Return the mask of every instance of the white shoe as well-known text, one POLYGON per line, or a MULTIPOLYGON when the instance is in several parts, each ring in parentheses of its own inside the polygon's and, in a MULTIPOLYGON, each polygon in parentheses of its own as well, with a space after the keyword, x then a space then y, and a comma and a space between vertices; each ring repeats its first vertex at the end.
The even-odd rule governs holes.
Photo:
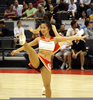
POLYGON ((45 95, 45 88, 44 86, 42 90, 44 91, 42 91, 42 95, 45 95))
POLYGON ((65 63, 63 63, 61 67, 59 68, 63 70, 65 65, 67 64, 65 63))
POLYGON ((68 68, 68 64, 66 62, 66 68, 68 68))
POLYGON ((24 33, 21 29, 19 32, 19 43, 20 45, 24 45, 25 41, 26 43, 26 38, 24 33))
POLYGON ((84 34, 84 30, 82 29, 78 31, 77 34, 78 36, 82 36, 84 34))

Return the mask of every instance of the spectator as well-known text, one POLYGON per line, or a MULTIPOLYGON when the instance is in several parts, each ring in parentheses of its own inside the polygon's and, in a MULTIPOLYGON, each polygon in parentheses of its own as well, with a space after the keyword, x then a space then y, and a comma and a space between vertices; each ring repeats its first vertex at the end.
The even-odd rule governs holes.
POLYGON ((70 50, 68 50, 72 48, 71 47, 68 43, 65 43, 60 49, 60 51, 54 56, 56 57, 63 62, 60 68, 63 69, 64 69, 65 64, 67 69, 68 66, 67 61, 68 52, 69 54, 70 50), (64 58, 61 57, 62 55, 63 57, 64 58))
POLYGON ((93 3, 91 3, 90 6, 89 10, 88 8, 87 11, 87 15, 88 17, 93 14, 93 3))
POLYGON ((76 40, 72 42, 74 43, 73 44, 71 48, 71 52, 69 53, 68 54, 68 60, 69 68, 66 70, 71 70, 72 69, 71 64, 71 56, 73 59, 77 59, 78 56, 80 56, 81 68, 81 70, 84 70, 83 66, 84 64, 84 58, 87 54, 84 41, 80 40, 76 40))
POLYGON ((23 5, 19 5, 19 4, 18 0, 16 0, 14 1, 14 5, 13 10, 14 8, 17 12, 19 17, 23 16, 22 15, 22 13, 23 5))
POLYGON ((41 0, 41 3, 38 4, 42 5, 43 9, 45 7, 46 3, 46 1, 45 0, 41 0))
POLYGON ((0 21, 0 29, 1 27, 0 35, 1 37, 10 36, 11 36, 9 29, 6 27, 4 21, 0 21))
POLYGON ((39 19, 41 22, 43 15, 44 17, 44 13, 45 13, 43 9, 42 10, 42 5, 39 4, 38 7, 38 9, 35 13, 35 17, 36 23, 39 19))
POLYGON ((64 36, 66 36, 66 32, 68 31, 65 30, 65 26, 66 25, 62 24, 60 26, 60 31, 59 32, 64 36))
MULTIPOLYGON (((69 4, 70 6, 71 2, 70 0, 69 0, 64 0, 64 2, 69 4)), ((78 0, 74 0, 74 3, 78 2, 76 1, 78 0)))
POLYGON ((77 7, 75 3, 74 4, 74 0, 70 0, 71 2, 70 6, 69 4, 68 13, 69 11, 72 15, 72 18, 76 17, 75 16, 76 11, 77 13, 77 7))
POLYGON ((68 29, 67 32, 66 36, 72 36, 77 32, 80 30, 77 28, 76 29, 77 25, 77 21, 74 21, 74 19, 71 23, 71 28, 68 29))
POLYGON ((82 17, 79 18, 79 20, 84 20, 84 22, 86 17, 87 17, 86 11, 82 11, 82 17))
POLYGON ((56 22, 56 27, 59 28, 60 22, 59 15, 60 17, 59 12, 58 14, 55 10, 54 12, 54 8, 53 5, 50 5, 50 13, 53 14, 53 21, 51 21, 55 24, 56 22))
POLYGON ((19 38, 19 32, 21 29, 24 33, 24 28, 21 27, 21 22, 19 20, 17 23, 17 27, 14 28, 14 36, 16 39, 14 41, 14 46, 15 48, 18 41, 17 38, 19 38))
POLYGON ((50 12, 46 12, 48 13, 45 13, 44 17, 43 15, 43 20, 47 20, 51 22, 51 24, 54 24, 54 26, 56 22, 54 18, 53 20, 53 14, 50 13, 50 12))
POLYGON ((38 9, 34 8, 32 3, 29 3, 29 9, 28 9, 21 15, 27 15, 27 18, 31 17, 34 18, 35 13, 37 10, 38 9))
POLYGON ((90 36, 85 39, 93 39, 93 23, 92 26, 92 32, 90 29, 91 25, 90 21, 86 21, 85 23, 86 27, 84 30, 84 34, 87 35, 88 34, 90 36))
POLYGON ((81 12, 85 10, 86 11, 89 7, 91 0, 80 0, 80 11, 79 12, 81 17, 81 12))
POLYGON ((52 1, 51 0, 47 0, 47 2, 45 6, 45 11, 50 11, 50 5, 56 6, 52 3, 52 1))
POLYGON ((60 3, 58 7, 58 11, 63 11, 61 10, 66 11, 66 6, 64 2, 63 1, 65 0, 60 0, 60 3))
MULTIPOLYGON (((87 17, 85 18, 85 22, 88 21, 90 21, 90 19, 91 18, 87 17)), ((84 25, 80 27, 82 28, 80 29, 85 29, 86 27, 86 25, 84 25)), ((90 30, 92 30, 92 26, 91 25, 90 30)))
POLYGON ((4 14, 5 18, 5 20, 12 20, 18 16, 17 11, 13 9, 13 4, 9 4, 9 10, 5 10, 4 14))
POLYGON ((39 3, 41 3, 41 0, 36 0, 36 4, 35 2, 34 7, 36 7, 37 8, 39 3))
POLYGON ((23 5, 22 13, 23 13, 28 9, 28 5, 26 4, 23 5))
POLYGON ((52 13, 54 13, 54 9, 53 5, 50 5, 50 13, 54 14, 52 13))

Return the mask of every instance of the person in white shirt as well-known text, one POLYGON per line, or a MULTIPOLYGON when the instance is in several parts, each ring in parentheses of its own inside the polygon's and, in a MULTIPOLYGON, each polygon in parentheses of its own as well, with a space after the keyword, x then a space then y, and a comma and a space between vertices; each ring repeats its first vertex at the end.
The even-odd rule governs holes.
POLYGON ((64 68, 66 64, 66 69, 68 67, 67 60, 68 53, 70 52, 71 46, 67 43, 65 43, 60 49, 60 51, 54 56, 57 58, 62 61, 63 61, 62 65, 61 65, 60 69, 64 69, 64 68), (61 57, 62 55, 63 57, 64 58, 61 57))
POLYGON ((71 13, 74 18, 75 16, 76 11, 77 13, 77 7, 75 3, 74 4, 74 0, 70 0, 71 2, 71 4, 70 4, 67 12, 70 12, 71 13))
POLYGON ((71 24, 71 28, 68 29, 66 35, 67 36, 72 36, 78 32, 79 30, 77 27, 77 21, 72 21, 71 24))
POLYGON ((17 23, 17 27, 14 28, 14 35, 15 39, 14 42, 14 46, 15 48, 18 41, 17 38, 19 38, 19 32, 21 29, 24 33, 24 28, 21 27, 21 22, 19 20, 17 23))
POLYGON ((23 16, 22 15, 22 13, 23 5, 19 5, 19 4, 18 0, 16 0, 14 1, 14 5, 13 9, 17 11, 19 17, 23 16))
MULTIPOLYGON (((66 0, 66 3, 71 4, 71 0, 66 0)), ((74 3, 78 2, 76 1, 78 0, 74 0, 74 3)))

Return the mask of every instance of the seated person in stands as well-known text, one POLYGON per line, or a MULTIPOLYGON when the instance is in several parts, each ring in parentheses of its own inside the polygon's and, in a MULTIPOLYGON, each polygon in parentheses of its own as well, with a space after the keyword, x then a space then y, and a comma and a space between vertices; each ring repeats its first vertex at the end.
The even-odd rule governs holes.
POLYGON ((56 6, 56 4, 53 4, 51 0, 47 0, 47 2, 45 6, 45 11, 50 11, 50 5, 56 6))
POLYGON ((93 14, 93 3, 91 3, 90 6, 89 10, 88 8, 87 11, 87 15, 88 17, 93 14))
POLYGON ((85 10, 86 11, 89 7, 91 0, 80 0, 80 11, 79 12, 81 17, 82 10, 83 12, 85 10))
POLYGON ((86 27, 84 30, 84 35, 88 34, 90 36, 85 39, 93 39, 93 24, 91 25, 90 21, 86 21, 85 23, 86 27), (90 30, 90 28, 92 25, 92 30, 90 30))
POLYGON ((23 5, 22 13, 23 13, 28 9, 28 5, 26 4, 23 5))
POLYGON ((56 22, 56 26, 59 25, 59 19, 60 21, 59 16, 60 16, 54 9, 54 7, 51 3, 50 8, 50 12, 53 16, 53 18, 52 22, 55 24, 56 22))
POLYGON ((26 19, 27 18, 34 18, 35 13, 37 10, 38 9, 34 8, 32 3, 29 3, 29 9, 28 9, 21 15, 27 15, 26 19))
MULTIPOLYGON (((87 17, 85 19, 84 25, 80 27, 82 28, 80 29, 85 29, 86 27, 85 23, 86 21, 90 21, 90 19, 91 18, 87 17)), ((90 30, 92 30, 92 26, 91 25, 90 30)))
POLYGON ((50 13, 54 14, 54 8, 52 4, 51 4, 49 8, 50 12, 50 13))
POLYGON ((17 23, 17 27, 14 28, 14 35, 15 39, 14 42, 14 46, 15 48, 18 41, 17 38, 19 38, 19 32, 20 30, 24 31, 24 28, 21 27, 21 22, 19 20, 17 23))
POLYGON ((4 21, 0 21, 0 27, 1 29, 0 33, 0 37, 11 36, 10 31, 5 25, 4 21))
POLYGON ((67 10, 66 7, 66 3, 65 5, 64 0, 60 0, 60 4, 58 6, 58 11, 66 11, 67 10))
POLYGON ((81 68, 81 70, 84 70, 83 65, 84 67, 84 61, 85 57, 87 54, 85 44, 85 42, 81 40, 75 40, 74 39, 73 44, 71 47, 71 51, 72 52, 68 53, 68 60, 69 68, 66 70, 71 70, 72 69, 71 64, 71 56, 73 59, 77 59, 78 56, 80 56, 81 68))
POLYGON ((36 7, 37 8, 39 3, 41 3, 41 0, 36 0, 36 4, 35 2, 34 7, 36 7))
POLYGON ((61 50, 57 53, 56 53, 55 57, 63 62, 60 68, 60 69, 64 69, 65 65, 67 69, 68 66, 67 61, 68 52, 69 54, 71 47, 68 43, 66 43, 59 49, 61 50), (63 59, 62 57, 63 55, 63 59))
POLYGON ((69 4, 68 13, 69 11, 72 15, 72 18, 75 18, 75 14, 77 11, 77 7, 75 3, 74 4, 74 0, 70 0, 71 2, 70 6, 69 4))
POLYGON ((18 15, 17 11, 13 9, 13 4, 9 4, 9 10, 5 10, 4 14, 5 18, 4 20, 12 20, 18 16, 18 15))
POLYGON ((21 18, 22 14, 23 5, 20 4, 20 6, 18 0, 14 0, 14 5, 13 9, 17 11, 18 15, 19 18, 20 16, 21 18))
POLYGON ((68 29, 66 35, 67 36, 72 36, 80 30, 77 28, 77 21, 73 20, 72 20, 71 24, 71 28, 68 29))
POLYGON ((85 21, 85 19, 87 16, 87 15, 86 11, 82 11, 82 17, 79 18, 79 20, 85 21))
POLYGON ((39 4, 38 6, 38 10, 35 12, 35 16, 34 16, 37 23, 38 20, 41 21, 45 13, 43 9, 42 10, 42 5, 39 4))
MULTIPOLYGON (((30 42, 34 40, 35 38, 40 37, 40 33, 39 32, 34 34, 33 34, 29 41, 30 42)), ((30 61, 29 62, 29 58, 27 52, 25 52, 24 54, 25 60, 26 58, 28 65, 30 61)), ((38 46, 37 44, 36 46, 32 46, 33 50, 34 48, 37 54, 38 53, 38 49, 39 51, 38 46)), ((32 67, 27 67, 30 68, 32 67)))
POLYGON ((61 23, 59 32, 64 36, 66 36, 66 32, 68 31, 65 30, 65 26, 66 25, 62 24, 61 23))

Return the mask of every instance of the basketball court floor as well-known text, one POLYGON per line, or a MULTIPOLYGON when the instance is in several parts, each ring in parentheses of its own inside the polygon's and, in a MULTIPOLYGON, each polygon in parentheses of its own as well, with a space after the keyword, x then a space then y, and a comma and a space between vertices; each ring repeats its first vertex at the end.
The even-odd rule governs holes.
MULTIPOLYGON (((39 73, 32 69, 0 69, 0 99, 18 98, 45 98, 44 94, 43 96, 42 93, 43 84, 42 82, 41 75, 39 73)), ((52 70, 51 86, 52 92, 52 98, 82 98, 93 97, 93 71, 89 71, 73 70, 68 70, 70 71, 64 70, 52 70)))

